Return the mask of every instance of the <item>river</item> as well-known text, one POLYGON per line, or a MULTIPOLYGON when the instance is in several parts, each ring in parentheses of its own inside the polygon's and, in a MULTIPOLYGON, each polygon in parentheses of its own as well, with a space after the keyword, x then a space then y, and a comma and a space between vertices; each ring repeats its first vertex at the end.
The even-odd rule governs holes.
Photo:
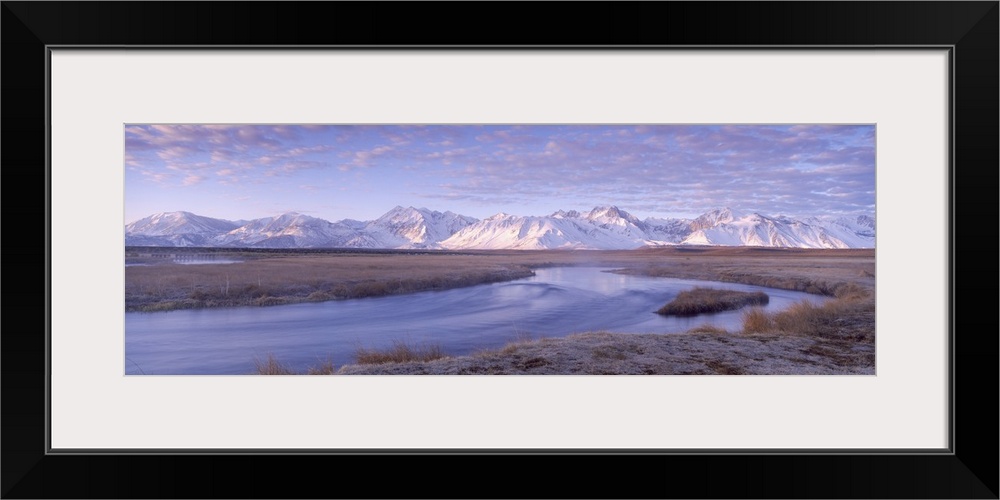
POLYGON ((255 357, 263 360, 270 354, 294 370, 301 371, 329 359, 337 366, 351 362, 356 348, 381 348, 401 340, 413 344, 434 343, 451 355, 464 355, 480 349, 498 347, 516 339, 564 336, 573 333, 602 330, 625 333, 677 333, 707 323, 732 330, 739 330, 741 310, 682 318, 661 316, 653 312, 682 291, 698 286, 765 292, 771 297, 765 310, 780 310, 799 300, 824 301, 823 297, 798 292, 739 284, 613 274, 593 267, 558 267, 537 270, 533 277, 508 282, 479 285, 457 289, 372 298, 278 306, 207 309, 125 314, 125 373, 130 375, 229 374, 253 374, 255 357))

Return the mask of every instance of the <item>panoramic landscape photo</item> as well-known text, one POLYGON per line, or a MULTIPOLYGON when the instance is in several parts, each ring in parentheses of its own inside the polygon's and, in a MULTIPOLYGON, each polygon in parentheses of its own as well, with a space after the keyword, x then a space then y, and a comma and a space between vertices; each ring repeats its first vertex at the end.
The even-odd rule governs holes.
POLYGON ((125 375, 500 375, 875 375, 875 261, 875 125, 825 124, 767 125, 269 125, 129 124, 124 127, 125 340, 123 366, 125 375))

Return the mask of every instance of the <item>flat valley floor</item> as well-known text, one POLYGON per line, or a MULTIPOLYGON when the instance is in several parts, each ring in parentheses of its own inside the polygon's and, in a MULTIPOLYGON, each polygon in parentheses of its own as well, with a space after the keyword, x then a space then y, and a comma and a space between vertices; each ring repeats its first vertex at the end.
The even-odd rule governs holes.
MULTIPOLYGON (((802 303, 768 315, 747 307, 739 331, 699 328, 680 334, 619 334, 597 331, 556 338, 525 338, 499 348, 459 357, 418 346, 395 346, 394 352, 359 352, 353 365, 312 367, 310 374, 568 374, 727 375, 750 374, 875 374, 875 249, 827 250, 680 246, 621 251, 550 250, 540 251, 427 251, 253 250, 126 247, 125 311, 156 313, 178 309, 276 305, 392 295, 462 287, 529 277, 534 269, 557 266, 603 266, 624 274, 729 282, 800 291, 831 298, 820 306, 802 303), (177 264, 176 259, 207 259, 200 265, 177 264)), ((258 374, 290 374, 278 358, 258 362, 258 374)))

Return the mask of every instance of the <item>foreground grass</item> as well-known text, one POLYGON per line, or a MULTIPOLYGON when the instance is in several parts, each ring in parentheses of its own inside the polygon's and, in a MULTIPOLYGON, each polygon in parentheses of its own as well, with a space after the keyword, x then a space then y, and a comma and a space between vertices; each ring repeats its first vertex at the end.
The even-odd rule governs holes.
POLYGON ((392 363, 425 362, 448 357, 439 345, 412 345, 404 341, 395 340, 389 348, 379 349, 360 348, 355 353, 355 363, 366 365, 374 365, 392 363))
POLYGON ((769 313, 755 307, 744 312, 742 318, 742 333, 747 334, 772 333, 803 336, 848 342, 874 343, 874 321, 875 307, 874 300, 865 298, 847 297, 828 301, 822 304, 815 304, 808 301, 798 302, 781 311, 769 313))
POLYGON ((766 305, 769 301, 768 295, 762 292, 749 292, 698 287, 691 290, 680 292, 676 298, 655 312, 662 315, 690 316, 694 315, 719 312, 739 309, 748 305, 766 305))
POLYGON ((256 373, 262 375, 291 375, 296 374, 290 368, 278 361, 273 354, 268 354, 266 359, 262 360, 258 358, 254 358, 254 362, 256 373))
MULTIPOLYGON (((357 348, 354 354, 354 362, 359 365, 376 365, 400 363, 425 362, 448 358, 441 347, 436 344, 412 344, 403 340, 394 340, 388 348, 357 348)), ((255 357, 253 361, 255 369, 253 373, 259 375, 290 375, 303 374, 294 370, 277 359, 273 354, 269 353, 265 359, 255 357)), ((311 375, 332 375, 337 373, 337 369, 331 360, 327 359, 316 365, 310 366, 304 374, 311 375)))
MULTIPOLYGON (((254 374, 261 375, 295 375, 300 374, 281 362, 270 352, 263 360, 256 356, 253 361, 255 368, 254 374)), ((334 375, 336 371, 332 361, 327 360, 308 368, 306 374, 311 375, 334 375)))
POLYGON ((852 354, 820 340, 803 336, 726 334, 721 332, 674 334, 616 334, 605 332, 594 332, 508 345, 501 349, 481 352, 474 355, 442 359, 428 362, 415 362, 374 365, 345 365, 336 372, 341 375, 666 375, 705 375, 874 374, 874 365, 863 358, 874 356, 874 346, 861 346, 852 354))

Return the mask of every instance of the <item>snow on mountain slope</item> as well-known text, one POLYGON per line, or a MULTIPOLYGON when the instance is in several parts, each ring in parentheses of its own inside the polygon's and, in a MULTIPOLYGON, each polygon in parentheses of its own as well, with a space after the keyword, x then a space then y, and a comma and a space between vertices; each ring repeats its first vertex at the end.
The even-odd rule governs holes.
POLYGON ((590 211, 580 215, 580 218, 586 221, 618 236, 634 240, 644 240, 649 239, 646 224, 631 214, 614 206, 604 206, 602 207, 596 207, 590 211))
POLYGON ((528 217, 499 214, 467 227, 441 243, 443 248, 464 249, 486 248, 495 249, 531 249, 554 248, 603 249, 630 249, 650 245, 676 244, 691 233, 688 221, 677 219, 648 219, 644 221, 615 206, 600 206, 586 212, 559 210, 546 217, 528 217))
POLYGON ((189 212, 179 211, 158 213, 131 223, 125 226, 125 244, 132 246, 200 246, 209 245, 212 238, 220 234, 238 227, 235 222, 196 215, 189 212))
POLYGON ((516 216, 500 213, 464 228, 451 237, 441 242, 441 247, 451 249, 543 249, 566 248, 583 249, 628 249, 643 246, 644 233, 638 230, 636 234, 630 234, 636 226, 616 223, 613 215, 596 222, 604 222, 607 227, 603 227, 582 213, 579 217, 571 217, 564 213, 557 217, 516 216))
POLYGON ((213 235, 235 229, 239 225, 231 221, 200 216, 187 212, 179 211, 177 212, 167 212, 155 214, 131 223, 125 226, 125 234, 130 235, 159 236, 169 236, 181 234, 190 234, 213 235))
POLYGON ((648 237, 647 244, 654 245, 676 244, 682 241, 692 233, 691 226, 692 221, 687 219, 675 219, 655 218, 649 217, 643 221, 646 228, 646 233, 648 237))
POLYGON ((383 247, 395 248, 404 247, 424 247, 433 245, 450 237, 460 230, 476 222, 477 219, 448 212, 431 211, 425 208, 419 208, 397 206, 384 215, 366 225, 363 230, 372 240, 380 242, 383 247))
MULTIPOLYGON (((694 220, 691 225, 692 233, 681 241, 682 244, 736 246, 790 247, 805 248, 866 248, 874 246, 874 233, 872 228, 871 238, 860 235, 850 227, 833 221, 826 223, 817 218, 809 218, 810 223, 781 216, 771 217, 755 213, 744 214, 727 209, 710 211, 694 220)), ((865 222, 870 222, 874 226, 874 219, 867 216, 861 216, 865 222)))
POLYGON ((581 214, 577 210, 573 210, 567 211, 559 210, 548 216, 554 218, 579 218, 581 214))
POLYGON ((804 219, 805 223, 823 228, 827 233, 845 243, 852 248, 870 248, 875 246, 875 219, 867 214, 853 217, 842 216, 838 217, 811 217, 804 219))
POLYGON ((289 212, 278 216, 253 220, 247 224, 214 238, 214 243, 219 246, 244 247, 284 248, 340 247, 358 235, 358 231, 348 224, 335 223, 293 212, 289 212))
POLYGON ((703 214, 690 223, 690 227, 692 231, 698 231, 704 229, 712 228, 720 224, 729 223, 747 217, 742 212, 738 212, 728 208, 723 208, 710 211, 703 214))

